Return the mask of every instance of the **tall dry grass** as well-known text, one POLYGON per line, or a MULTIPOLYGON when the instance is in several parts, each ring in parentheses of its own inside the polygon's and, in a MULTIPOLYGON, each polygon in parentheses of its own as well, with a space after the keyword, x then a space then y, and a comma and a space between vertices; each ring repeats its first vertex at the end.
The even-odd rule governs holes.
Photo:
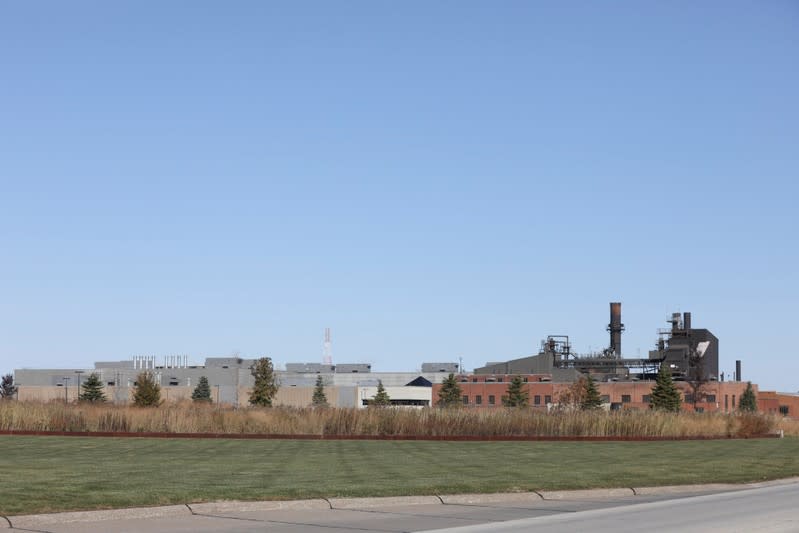
POLYGON ((662 438, 751 436, 783 429, 787 435, 799 435, 799 424, 764 415, 743 415, 716 413, 667 413, 646 411, 596 412, 564 412, 544 413, 530 410, 510 409, 473 410, 469 409, 301 409, 288 408, 254 409, 219 408, 187 402, 162 406, 158 408, 139 408, 128 406, 45 403, 2 401, 0 405, 0 430, 91 432, 136 432, 255 434, 288 435, 395 436, 449 437, 454 436, 500 437, 507 436, 572 437, 651 437, 662 438))

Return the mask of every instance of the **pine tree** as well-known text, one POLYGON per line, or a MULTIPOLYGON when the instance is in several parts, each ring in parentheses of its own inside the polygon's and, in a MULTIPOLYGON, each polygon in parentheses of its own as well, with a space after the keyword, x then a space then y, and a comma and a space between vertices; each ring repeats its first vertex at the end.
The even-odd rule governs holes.
POLYGON ((318 375, 315 386, 312 399, 312 405, 316 407, 328 407, 328 401, 324 389, 324 381, 322 375, 318 375))
POLYGON ((662 361, 656 380, 656 384, 652 390, 650 401, 650 408, 660 410, 671 412, 680 412, 681 396, 679 389, 674 384, 668 364, 662 361))
POLYGON ((161 403, 160 390, 160 386, 156 383, 154 373, 146 371, 139 374, 138 375, 134 384, 133 404, 139 407, 158 407, 161 403))
POLYGON ((590 410, 597 409, 602 407, 602 402, 601 397, 592 376, 589 374, 584 380, 584 393, 580 403, 580 409, 585 410, 590 410))
POLYGON ((103 403, 107 401, 104 391, 104 386, 97 373, 92 372, 81 386, 82 391, 79 396, 79 400, 81 401, 93 403, 103 403))
POLYGON ((14 377, 11 373, 4 375, 0 381, 0 399, 13 399, 18 389, 14 384, 14 377))
POLYGON ((524 384, 521 376, 515 376, 508 385, 507 392, 507 396, 503 398, 503 405, 507 407, 527 407, 529 404, 529 393, 524 390, 524 384))
POLYGON ((249 396, 249 403, 254 406, 265 407, 271 407, 273 399, 276 395, 279 388, 273 366, 271 358, 267 357, 263 357, 256 360, 250 368, 251 374, 254 378, 254 385, 249 396))
POLYGON ((462 393, 461 388, 454 374, 450 373, 448 377, 443 380, 441 388, 438 393, 438 400, 437 405, 441 407, 460 407, 462 404, 462 393))
POLYGON ((192 400, 196 402, 206 402, 208 403, 212 402, 211 393, 211 389, 208 380, 206 376, 201 376, 196 387, 195 388, 192 393, 192 400))
POLYGON ((751 412, 755 412, 758 410, 757 407, 756 397, 754 392, 752 386, 751 382, 747 382, 747 387, 744 392, 740 397, 739 406, 739 411, 751 412))
POLYGON ((372 398, 369 404, 371 406, 379 407, 383 407, 391 405, 390 398, 385 389, 383 385, 381 380, 379 380, 376 394, 372 398))

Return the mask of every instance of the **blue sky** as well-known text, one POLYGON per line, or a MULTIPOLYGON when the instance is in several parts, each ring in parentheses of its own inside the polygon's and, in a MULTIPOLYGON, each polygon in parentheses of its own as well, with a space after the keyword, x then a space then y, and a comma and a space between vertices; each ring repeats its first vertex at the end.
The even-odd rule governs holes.
POLYGON ((415 369, 424 361, 464 361, 466 368, 535 352, 546 334, 569 334, 580 352, 607 346, 608 301, 623 301, 625 356, 645 355, 671 311, 692 311, 696 327, 708 327, 720 338, 721 368, 728 371, 742 358, 744 375, 767 389, 799 390, 796 311, 799 300, 797 180, 799 170, 799 5, 793 1, 747 2, 332 2, 75 2, 4 2, 0 13, 0 369, 84 366, 139 354, 189 354, 193 362, 238 351, 245 356, 270 355, 278 363, 321 360, 324 327, 332 327, 334 362, 371 362, 376 371, 415 369))

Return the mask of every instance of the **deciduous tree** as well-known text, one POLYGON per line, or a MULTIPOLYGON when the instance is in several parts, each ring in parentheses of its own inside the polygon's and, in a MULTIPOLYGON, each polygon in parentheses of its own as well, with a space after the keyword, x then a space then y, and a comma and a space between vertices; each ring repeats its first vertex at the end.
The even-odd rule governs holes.
POLYGON ((134 384, 133 404, 140 407, 158 407, 161 403, 161 388, 156 381, 153 372, 146 371, 139 374, 138 375, 134 384))

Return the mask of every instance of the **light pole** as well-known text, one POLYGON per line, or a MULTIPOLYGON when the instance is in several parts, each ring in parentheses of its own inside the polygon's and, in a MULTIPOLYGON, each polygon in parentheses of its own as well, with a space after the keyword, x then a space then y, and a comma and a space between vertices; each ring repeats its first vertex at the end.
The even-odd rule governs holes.
POLYGON ((218 384, 216 384, 217 394, 217 399, 216 401, 217 405, 218 410, 220 406, 220 385, 218 384))
POLYGON ((85 371, 81 370, 77 370, 76 369, 75 374, 77 374, 77 393, 78 397, 80 396, 81 378, 82 373, 85 371))
POLYGON ((65 376, 61 379, 64 381, 65 387, 65 404, 69 403, 68 402, 68 385, 70 378, 67 376, 65 376))

